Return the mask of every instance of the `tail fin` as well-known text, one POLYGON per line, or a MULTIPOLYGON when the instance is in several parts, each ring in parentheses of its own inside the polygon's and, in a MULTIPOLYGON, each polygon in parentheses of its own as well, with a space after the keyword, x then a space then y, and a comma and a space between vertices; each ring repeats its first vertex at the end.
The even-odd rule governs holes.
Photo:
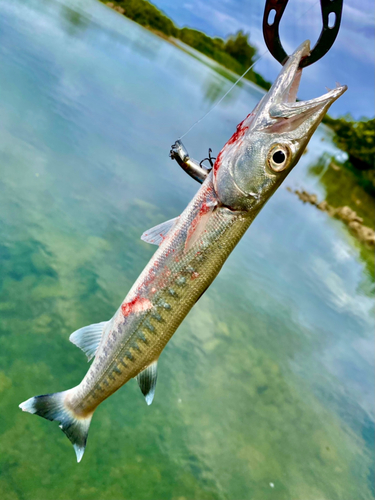
POLYGON ((65 397, 69 391, 65 391, 57 393, 33 397, 22 403, 19 406, 22 410, 30 413, 35 414, 52 421, 56 421, 60 423, 60 427, 72 443, 77 457, 77 462, 80 462, 84 453, 90 424, 91 423, 92 413, 87 417, 80 417, 74 414, 74 412, 65 405, 65 397))

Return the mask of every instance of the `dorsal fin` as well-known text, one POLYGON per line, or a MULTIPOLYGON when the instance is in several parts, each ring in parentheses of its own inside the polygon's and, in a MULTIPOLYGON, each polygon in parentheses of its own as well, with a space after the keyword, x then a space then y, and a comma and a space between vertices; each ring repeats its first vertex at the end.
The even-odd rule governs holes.
POLYGON ((178 217, 169 220, 164 222, 144 232, 141 237, 141 240, 151 244, 160 245, 166 237, 168 232, 170 231, 177 221, 178 217))
POLYGON ((69 338, 70 341, 77 346, 86 354, 89 362, 95 355, 101 340, 104 329, 108 322, 102 322, 97 324, 93 324, 79 329, 72 333, 69 338))
POLYGON ((147 405, 151 404, 153 400, 155 392, 157 377, 157 361, 152 362, 147 368, 140 372, 136 377, 139 386, 145 398, 147 405))

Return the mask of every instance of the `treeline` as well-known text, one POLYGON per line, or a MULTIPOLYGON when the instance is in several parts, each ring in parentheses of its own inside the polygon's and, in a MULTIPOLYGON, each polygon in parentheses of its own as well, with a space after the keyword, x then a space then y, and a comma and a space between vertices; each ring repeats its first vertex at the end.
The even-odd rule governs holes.
MULTIPOLYGON (((145 27, 162 33, 168 37, 173 37, 178 39, 216 61, 230 70, 238 74, 243 74, 249 66, 253 64, 257 51, 248 41, 248 35, 241 31, 231 36, 226 40, 217 37, 213 38, 197 30, 185 27, 181 29, 176 26, 172 21, 155 6, 146 0, 140 0, 108 1, 101 0, 110 7, 113 8, 127 17, 145 27)), ((247 73, 246 78, 267 90, 271 87, 271 83, 267 81, 259 74, 251 70, 247 73)))
POLYGON ((350 116, 337 119, 326 116, 324 122, 335 131, 334 141, 339 148, 347 153, 349 158, 345 165, 354 172, 360 183, 371 194, 375 195, 375 118, 356 121, 350 116))

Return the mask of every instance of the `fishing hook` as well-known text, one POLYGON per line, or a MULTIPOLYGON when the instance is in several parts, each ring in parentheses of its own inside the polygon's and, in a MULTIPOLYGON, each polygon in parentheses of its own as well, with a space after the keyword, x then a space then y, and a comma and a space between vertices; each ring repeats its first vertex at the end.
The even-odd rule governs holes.
MULTIPOLYGON (((343 0, 320 0, 323 27, 318 40, 308 56, 302 59, 300 63, 300 68, 306 67, 312 64, 324 56, 332 46, 337 36, 340 26, 342 12, 343 0), (334 21, 333 25, 330 23, 334 15, 334 21)), ((289 0, 266 0, 266 2, 263 19, 263 33, 266 45, 273 57, 283 65, 286 61, 288 57, 281 43, 279 35, 279 25, 283 14, 289 0)))
POLYGON ((214 164, 213 160, 216 160, 216 157, 213 157, 211 156, 212 150, 210 147, 208 150, 208 158, 204 158, 199 164, 202 168, 204 166, 202 165, 204 161, 208 161, 209 162, 211 167, 210 167, 209 171, 213 168, 214 164))

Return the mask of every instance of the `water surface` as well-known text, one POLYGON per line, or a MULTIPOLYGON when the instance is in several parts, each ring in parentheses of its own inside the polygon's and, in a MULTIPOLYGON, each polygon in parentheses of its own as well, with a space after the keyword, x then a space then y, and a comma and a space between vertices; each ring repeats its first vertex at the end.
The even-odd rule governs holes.
MULTIPOLYGON (((72 330, 110 318, 155 250, 139 239, 143 230, 180 214, 199 187, 167 157, 170 145, 213 105, 232 83, 214 69, 93 0, 69 2, 0 0, 0 408, 0 498, 4 500, 97 499, 360 500, 373 498, 373 313, 374 283, 362 248, 342 223, 303 203, 285 187, 304 188, 324 197, 328 184, 311 171, 323 154, 338 154, 325 127, 319 127, 298 167, 268 203, 226 263, 218 278, 189 314, 160 357, 156 398, 148 408, 134 380, 101 405, 93 418, 85 456, 78 466, 70 443, 57 425, 21 412, 17 405, 31 396, 68 389, 80 382, 88 367, 83 353, 67 340, 72 330)), ((183 140, 194 158, 205 158, 209 146, 216 154, 261 97, 261 92, 244 82, 183 140)))

